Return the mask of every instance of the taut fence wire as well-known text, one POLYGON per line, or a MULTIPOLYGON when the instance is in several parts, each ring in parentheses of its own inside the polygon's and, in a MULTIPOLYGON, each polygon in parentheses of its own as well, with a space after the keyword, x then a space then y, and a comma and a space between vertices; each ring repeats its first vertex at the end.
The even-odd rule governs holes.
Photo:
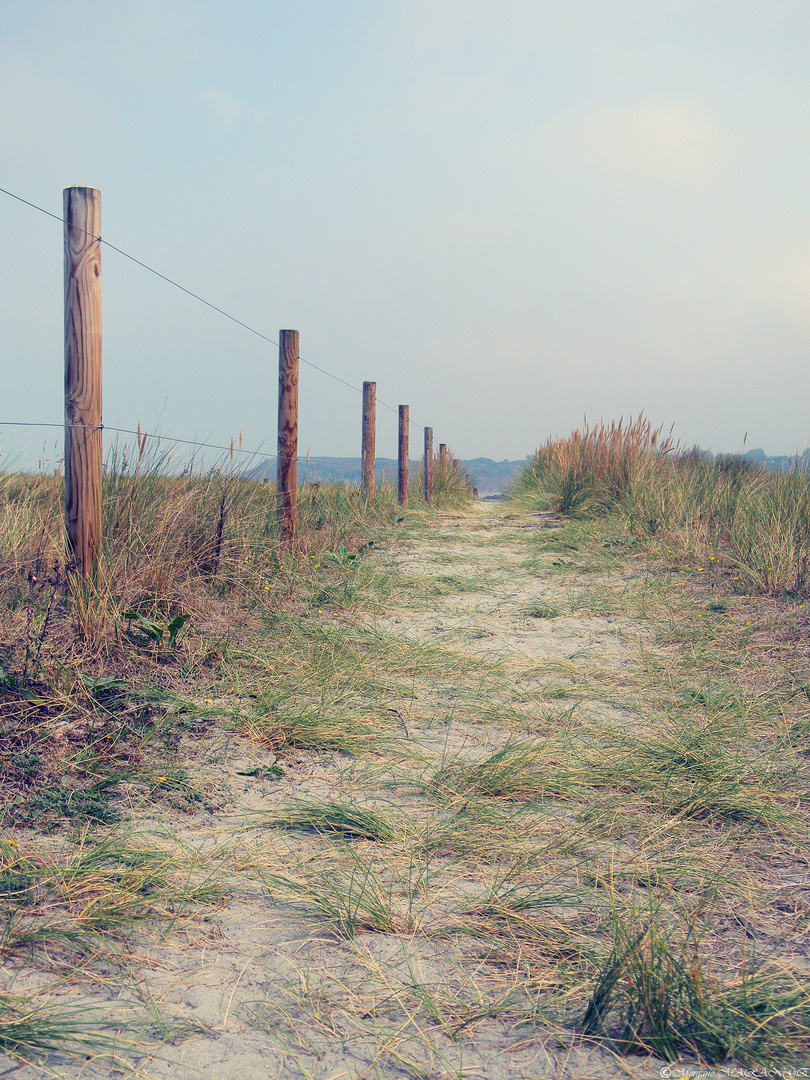
MULTIPOLYGON (((195 300, 266 342, 277 347, 279 342, 168 276, 100 236, 72 224, 73 229, 92 238, 195 300)), ((362 388, 353 384, 331 371, 299 355, 300 362, 354 391, 362 395, 362 388)), ((66 219, 6 189, 0 188, 1 193, 59 222, 64 226, 66 219)), ((392 412, 397 413, 397 408, 378 398, 377 403, 392 412)), ((425 430, 422 426, 411 420, 411 424, 420 430, 425 430)), ((107 427, 105 430, 120 430, 107 427)), ((174 440, 180 442, 184 440, 174 440)))

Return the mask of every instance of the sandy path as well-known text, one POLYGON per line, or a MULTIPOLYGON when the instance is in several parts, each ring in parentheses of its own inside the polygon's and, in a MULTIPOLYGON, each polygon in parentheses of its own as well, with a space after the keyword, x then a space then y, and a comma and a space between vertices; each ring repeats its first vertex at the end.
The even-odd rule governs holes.
MULTIPOLYGON (((188 766, 201 781, 222 791, 222 813, 158 817, 136 823, 142 832, 196 849, 227 870, 230 898, 204 918, 181 921, 166 938, 139 934, 141 961, 130 989, 113 973, 108 984, 53 989, 52 1001, 142 1005, 147 995, 167 1018, 184 1018, 191 1030, 146 1057, 128 1056, 142 1078, 257 1080, 272 1077, 358 1080, 362 1077, 604 1078, 661 1076, 662 1061, 634 1058, 620 1061, 605 1051, 515 1020, 514 1010, 493 1007, 509 992, 510 971, 483 964, 468 941, 452 935, 430 937, 458 907, 460 897, 481 895, 488 874, 449 857, 426 869, 416 866, 413 844, 406 855, 366 841, 338 846, 303 832, 256 828, 252 814, 304 798, 352 799, 385 808, 406 824, 439 820, 417 787, 382 781, 394 771, 422 777, 445 761, 480 760, 515 736, 532 732, 548 711, 537 690, 553 684, 564 706, 566 688, 624 677, 638 663, 638 642, 649 638, 649 628, 616 611, 590 615, 577 609, 578 567, 555 552, 533 555, 537 534, 554 526, 546 520, 489 503, 458 517, 446 515, 407 546, 388 555, 403 583, 381 611, 354 619, 397 641, 438 647, 456 658, 459 674, 415 676, 408 695, 392 693, 383 708, 401 717, 403 730, 394 752, 355 762, 341 754, 299 753, 286 762, 281 781, 244 776, 266 762, 262 751, 245 739, 217 740, 201 758, 199 741, 189 748, 188 766), (360 856, 373 868, 403 923, 397 932, 359 932, 355 938, 344 938, 268 883, 270 875, 335 864, 336 874, 360 856), (537 616, 544 604, 560 613, 554 619, 537 616)), ((123 1074, 108 1062, 51 1057, 49 1067, 58 1078, 95 1080, 123 1074)), ((577 709, 621 727, 628 715, 612 692, 576 700, 577 709)), ((31 1080, 43 1071, 2 1058, 0 1076, 31 1080)), ((15 987, 22 992, 46 981, 37 975, 17 970, 15 987)))

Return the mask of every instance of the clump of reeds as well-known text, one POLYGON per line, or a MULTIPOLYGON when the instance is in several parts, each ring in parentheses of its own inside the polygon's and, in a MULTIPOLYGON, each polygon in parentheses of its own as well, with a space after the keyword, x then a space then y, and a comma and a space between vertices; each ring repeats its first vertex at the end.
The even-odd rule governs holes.
POLYGON ((808 1052, 810 1045, 810 994, 801 982, 775 969, 753 971, 744 963, 739 973, 723 979, 711 974, 696 929, 669 924, 655 908, 644 919, 631 912, 613 920, 613 951, 602 969, 581 1022, 584 1033, 604 1035, 622 1053, 653 1053, 667 1061, 675 1061, 685 1051, 713 1065, 731 1059, 755 1066, 775 1059, 787 1044, 795 1055, 808 1052))
MULTIPOLYGON (((434 456, 432 472, 432 506, 436 509, 453 509, 466 505, 471 497, 471 485, 469 477, 461 472, 460 463, 448 448, 446 454, 434 456)), ((409 488, 409 499, 415 507, 425 507, 424 484, 424 458, 411 478, 409 488)))
MULTIPOLYGON (((0 475, 0 702, 3 706, 4 806, 14 821, 34 820, 47 796, 47 820, 113 820, 104 778, 146 768, 146 743, 153 748, 163 739, 163 724, 143 696, 150 684, 181 689, 181 680, 217 654, 216 637, 233 635, 235 623, 295 606, 299 612, 314 603, 343 608, 359 604, 383 575, 376 567, 373 542, 379 531, 418 520, 419 511, 403 513, 391 485, 382 485, 371 497, 345 485, 304 486, 299 490, 297 535, 291 545, 279 537, 275 485, 247 479, 226 459, 215 468, 177 467, 157 443, 140 443, 129 451, 115 446, 107 456, 103 475, 101 547, 92 580, 76 581, 66 561, 63 516, 63 480, 57 476, 0 475), (55 729, 50 717, 70 716, 68 735, 55 729)), ((263 741, 296 745, 314 737, 292 712, 289 722, 272 735, 260 724, 263 741)), ((355 745, 359 732, 346 730, 339 745, 355 745)))
MULTIPOLYGON (((135 610, 169 620, 191 602, 190 593, 201 584, 219 591, 263 585, 284 563, 277 522, 275 485, 247 479, 228 463, 200 471, 188 466, 180 471, 157 443, 142 453, 140 445, 133 454, 115 446, 106 459, 102 496, 102 544, 92 598, 84 598, 98 612, 135 610)), ((40 582, 53 566, 64 559, 62 483, 58 477, 0 475, 0 602, 15 607, 25 603, 30 573, 40 582)), ((294 550, 306 554, 335 550, 343 543, 346 547, 403 518, 393 484, 382 484, 370 495, 353 486, 320 484, 300 487, 294 550)), ((456 505, 469 497, 468 488, 450 454, 434 470, 434 506, 456 505)), ((417 474, 409 487, 414 509, 424 508, 423 481, 417 474)))
POLYGON ((576 431, 567 439, 550 440, 535 456, 516 483, 512 497, 523 504, 554 509, 561 513, 593 513, 618 516, 635 536, 654 540, 675 563, 702 563, 701 570, 726 573, 736 590, 807 596, 810 553, 810 474, 797 469, 790 473, 769 472, 741 457, 719 457, 712 462, 698 451, 683 452, 642 417, 624 426, 622 422, 576 431))
POLYGON ((662 438, 662 429, 654 429, 649 421, 640 415, 636 420, 613 422, 607 427, 603 422, 593 429, 586 422, 583 430, 574 432, 566 439, 551 439, 536 452, 533 459, 518 479, 513 492, 517 498, 538 494, 553 509, 566 513, 588 506, 612 507, 621 502, 640 468, 654 461, 662 460, 672 452, 673 446, 669 437, 662 438))

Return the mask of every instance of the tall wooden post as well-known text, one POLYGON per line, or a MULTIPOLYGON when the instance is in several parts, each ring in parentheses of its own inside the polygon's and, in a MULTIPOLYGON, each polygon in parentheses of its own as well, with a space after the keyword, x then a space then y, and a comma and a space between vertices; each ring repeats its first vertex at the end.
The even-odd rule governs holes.
POLYGON ((84 579, 92 576, 101 541, 102 436, 102 354, 100 237, 101 227, 101 192, 94 188, 72 187, 63 190, 64 246, 65 389, 65 515, 68 559, 84 579))
POLYGON ((424 427, 424 496, 426 504, 430 505, 432 501, 433 489, 433 431, 432 427, 424 427))
POLYGON ((277 515, 281 538, 285 540, 293 539, 296 529, 297 489, 299 353, 299 334, 297 330, 280 330, 279 339, 279 388, 278 421, 277 492, 277 515))
POLYGON ((363 493, 368 496, 373 494, 375 486, 375 445, 376 423, 376 382, 363 381, 362 444, 362 457, 361 480, 363 493))
POLYGON ((398 451, 398 501, 401 506, 407 507, 408 503, 409 469, 409 405, 399 405, 398 451))

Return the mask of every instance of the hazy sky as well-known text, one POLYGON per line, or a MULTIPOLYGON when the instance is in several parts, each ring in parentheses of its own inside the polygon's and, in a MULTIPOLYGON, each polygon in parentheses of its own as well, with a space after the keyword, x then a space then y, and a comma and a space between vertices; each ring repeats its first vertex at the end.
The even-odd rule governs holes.
MULTIPOLYGON (((102 0, 0 0, 0 186, 61 216, 63 187, 76 184, 101 188, 103 237, 273 338, 281 326, 299 329, 301 356, 357 385, 374 378, 383 402, 411 404, 411 416, 464 457, 517 458, 582 423, 643 412, 687 443, 727 451, 760 446, 774 454, 810 446, 810 4, 805 0, 102 0)), ((243 428, 245 445, 276 449, 278 355, 275 349, 107 249, 103 252, 104 423, 226 442, 243 428)), ((60 224, 0 194, 0 359, 0 420, 62 421, 62 229, 60 224)), ((302 366, 300 447, 316 454, 358 455, 361 395, 302 366)), ((0 431, 0 450, 55 442, 59 433, 0 431)), ((378 408, 378 454, 396 456, 396 416, 378 408)))

